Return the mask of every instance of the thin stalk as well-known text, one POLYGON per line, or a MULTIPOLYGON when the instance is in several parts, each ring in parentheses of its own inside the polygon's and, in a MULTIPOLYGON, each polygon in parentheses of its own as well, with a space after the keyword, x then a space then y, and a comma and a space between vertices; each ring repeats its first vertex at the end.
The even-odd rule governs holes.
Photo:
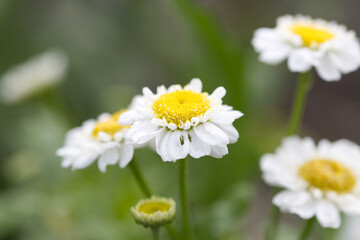
POLYGON ((300 127, 304 112, 305 108, 306 99, 309 91, 311 87, 311 77, 310 72, 306 72, 301 74, 299 80, 295 97, 288 127, 287 135, 289 136, 297 133, 300 127))
POLYGON ((153 235, 153 239, 156 240, 160 240, 160 227, 153 227, 155 228, 151 228, 153 235))
POLYGON ((306 221, 305 225, 299 238, 299 240, 306 240, 309 236, 311 232, 311 230, 313 226, 315 221, 315 217, 312 218, 306 221))
MULTIPOLYGON (((136 161, 135 157, 133 157, 133 158, 129 165, 137 184, 142 192, 146 197, 151 197, 152 195, 152 193, 146 182, 144 177, 136 161)), ((166 227, 169 233, 172 237, 174 239, 178 240, 182 239, 182 237, 179 233, 179 232, 174 229, 172 225, 168 224, 166 227)))
POLYGON ((189 217, 188 200, 187 191, 186 170, 186 166, 187 160, 186 158, 179 161, 179 186, 181 202, 182 210, 182 222, 184 234, 186 239, 190 239, 191 237, 191 230, 189 217))
MULTIPOLYGON (((292 108, 292 111, 289 120, 287 134, 285 135, 290 136, 295 134, 299 131, 303 117, 305 106, 307 96, 312 84, 311 81, 311 75, 310 71, 305 73, 300 74, 298 82, 297 89, 292 108)), ((266 240, 272 240, 277 239, 277 233, 279 225, 281 214, 279 208, 274 205, 272 205, 270 216, 270 221, 266 230, 266 240)), ((274 196, 279 190, 280 189, 275 189, 274 196)))
MULTIPOLYGON (((266 240, 272 240, 276 239, 279 224, 280 220, 280 212, 279 208, 273 205, 272 204, 270 216, 270 221, 267 227, 266 232, 266 240)), ((275 193, 279 191, 277 189, 275 193)))
POLYGON ((152 194, 149 188, 137 163, 135 158, 133 158, 129 165, 132 172, 139 187, 143 193, 146 197, 151 197, 152 194))

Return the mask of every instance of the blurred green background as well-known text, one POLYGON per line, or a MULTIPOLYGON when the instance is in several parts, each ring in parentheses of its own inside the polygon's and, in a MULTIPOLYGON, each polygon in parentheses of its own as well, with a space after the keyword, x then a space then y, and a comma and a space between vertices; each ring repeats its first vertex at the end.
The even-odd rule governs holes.
MULTIPOLYGON (((34 55, 55 47, 64 51, 69 56, 69 70, 64 81, 56 87, 14 105, 0 104, 0 240, 87 240, 150 239, 150 233, 134 223, 129 209, 142 197, 128 168, 121 169, 117 166, 109 166, 106 174, 101 174, 96 165, 75 172, 62 168, 55 152, 63 143, 66 131, 103 112, 113 112, 127 106, 134 94, 139 94, 145 85, 153 89, 160 84, 188 83, 193 76, 202 79, 206 91, 210 92, 222 84, 228 91, 225 102, 244 112, 245 116, 234 123, 240 134, 240 140, 229 148, 229 154, 222 159, 203 158, 191 160, 189 164, 189 196, 191 200, 192 217, 198 239, 219 239, 224 240, 241 239, 262 240, 272 193, 262 182, 258 165, 261 154, 275 150, 284 134, 297 76, 288 72, 285 64, 275 67, 259 63, 250 43, 254 29, 261 27, 273 27, 279 15, 301 13, 336 21, 360 33, 358 12, 360 2, 355 0, 308 0, 300 1, 278 0, 265 1, 257 0, 152 0, 0 0, 0 73, 4 73, 14 65, 22 62, 34 55)), ((304 121, 302 135, 331 139, 348 138, 360 144, 360 71, 344 76, 340 83, 326 83, 317 78, 310 94, 304 121)), ((178 199, 177 164, 163 163, 155 153, 148 149, 140 149, 135 154, 152 189, 156 194, 178 199)), ((285 215, 282 235, 285 240, 294 239, 300 221, 297 217, 285 215)), ((175 227, 180 228, 180 216, 174 223, 175 227)))

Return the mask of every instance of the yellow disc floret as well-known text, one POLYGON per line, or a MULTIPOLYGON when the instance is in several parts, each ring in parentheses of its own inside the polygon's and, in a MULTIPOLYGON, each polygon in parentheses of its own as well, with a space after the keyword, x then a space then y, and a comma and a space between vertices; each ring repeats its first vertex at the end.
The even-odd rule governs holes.
POLYGON ((152 201, 144 202, 141 206, 140 204, 138 211, 149 215, 154 214, 154 213, 159 211, 162 212, 167 212, 170 208, 171 205, 167 202, 161 201, 157 201, 156 200, 152 201))
POLYGON ((194 91, 190 90, 178 90, 178 91, 167 93, 161 96, 153 102, 152 109, 156 118, 162 119, 165 118, 168 124, 173 123, 180 126, 191 120, 194 117, 199 117, 203 116, 210 107, 210 102, 207 97, 207 93, 198 93, 194 91))
POLYGON ((328 191, 334 191, 340 193, 346 193, 351 191, 355 185, 356 179, 351 170, 342 164, 336 161, 324 159, 316 159, 308 162, 303 165, 299 170, 299 175, 305 180, 309 183, 309 187, 314 187, 319 189, 325 192, 328 191))
POLYGON ((311 47, 315 47, 322 43, 327 41, 333 38, 334 36, 331 32, 326 29, 317 27, 310 24, 295 24, 291 29, 294 33, 299 35, 302 39, 303 43, 304 46, 311 47))
POLYGON ((116 133, 125 128, 127 128, 130 126, 126 125, 119 125, 118 123, 118 119, 121 114, 127 110, 122 110, 111 115, 107 120, 98 122, 95 127, 93 131, 93 137, 95 138, 97 137, 99 132, 104 132, 110 135, 110 136, 114 136, 116 133))

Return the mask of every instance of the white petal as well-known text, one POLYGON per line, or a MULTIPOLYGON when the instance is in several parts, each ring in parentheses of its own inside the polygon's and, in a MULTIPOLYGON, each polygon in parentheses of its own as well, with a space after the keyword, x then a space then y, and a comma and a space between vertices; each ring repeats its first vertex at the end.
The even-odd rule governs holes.
POLYGON ((238 140, 239 134, 236 128, 230 124, 228 125, 221 125, 220 124, 216 125, 218 127, 228 136, 230 143, 234 143, 238 140))
POLYGON ((201 140, 196 134, 193 130, 191 130, 188 132, 191 138, 189 153, 193 158, 199 158, 203 156, 210 155, 211 149, 210 145, 209 145, 201 140))
POLYGON ((283 211, 297 214, 298 215, 302 218, 304 219, 308 219, 314 216, 315 212, 315 208, 316 206, 313 201, 309 193, 305 191, 292 191, 284 190, 274 196, 273 200, 273 204, 277 206, 283 211))
POLYGON ((308 201, 302 204, 297 206, 293 206, 291 209, 291 212, 296 214, 300 216, 301 218, 305 219, 309 219, 313 217, 315 215, 316 203, 314 200, 310 199, 308 201))
POLYGON ((354 197, 350 197, 350 199, 343 199, 339 204, 341 208, 342 211, 350 215, 360 216, 360 199, 354 197))
POLYGON ((216 88, 210 96, 218 99, 222 99, 225 96, 226 92, 226 91, 224 87, 219 87, 217 88, 216 88))
POLYGON ((288 69, 289 67, 290 71, 297 72, 305 72, 309 70, 310 70, 311 66, 312 66, 311 61, 310 51, 307 49, 299 49, 301 50, 296 50, 290 54, 288 61, 288 69))
POLYGON ((259 60, 266 63, 274 65, 280 63, 286 59, 291 49, 290 46, 280 43, 276 45, 275 45, 264 50, 260 53, 259 60))
POLYGON ((100 140, 104 142, 108 142, 112 140, 112 136, 108 134, 105 132, 100 131, 99 133, 98 131, 98 136, 100 140))
POLYGON ((190 146, 188 136, 186 132, 184 131, 173 131, 169 139, 168 147, 169 155, 172 157, 168 159, 172 161, 185 158, 188 155, 190 146))
POLYGON ((119 164, 120 168, 125 168, 132 159, 134 154, 134 147, 133 145, 123 144, 120 149, 119 153, 120 155, 119 160, 119 164))
POLYGON ((98 156, 98 154, 90 153, 92 154, 85 154, 75 159, 75 160, 72 166, 73 166, 72 168, 73 170, 78 169, 82 169, 87 167, 93 163, 96 159, 98 156))
POLYGON ((202 92, 202 83, 200 79, 196 78, 195 78, 191 80, 190 84, 189 84, 191 89, 194 91, 199 92, 199 93, 202 92))
POLYGON ((338 228, 339 228, 341 223, 341 219, 339 211, 335 206, 335 205, 326 200, 322 200, 317 203, 316 208, 316 216, 319 222, 323 227, 338 228))
POLYGON ((329 58, 325 57, 324 57, 316 64, 315 68, 317 72, 322 79, 326 81, 339 81, 341 78, 341 74, 338 68, 331 62, 329 58))
POLYGON ((157 148, 155 148, 157 153, 160 154, 160 148, 162 140, 165 135, 168 132, 165 128, 161 130, 157 135, 155 141, 155 147, 157 148))
POLYGON ((134 123, 136 121, 141 119, 143 117, 134 110, 129 110, 123 113, 119 116, 118 123, 121 125, 130 125, 134 123))
POLYGON ((228 149, 226 145, 218 146, 219 145, 215 146, 211 146, 211 151, 210 156, 214 157, 215 158, 221 158, 225 155, 228 154, 228 149))
POLYGON ((127 143, 132 144, 142 144, 147 142, 154 138, 159 132, 162 129, 148 121, 146 121, 140 122, 139 120, 139 122, 135 122, 128 131, 127 134, 126 139, 127 143))
POLYGON ((148 99, 152 99, 154 98, 154 94, 153 93, 148 87, 144 87, 142 90, 143 95, 148 99))
POLYGON ((163 137, 162 137, 160 142, 159 147, 157 145, 158 151, 158 153, 161 157, 163 161, 169 161, 173 160, 171 159, 172 157, 169 152, 169 145, 170 139, 172 132, 173 131, 165 131, 165 133, 163 137))
POLYGON ((353 54, 345 52, 333 53, 335 52, 330 52, 329 55, 329 57, 332 63, 336 66, 345 74, 349 73, 356 70, 358 68, 359 68, 360 63, 357 56, 353 54))
POLYGON ((67 168, 67 167, 71 166, 74 160, 74 158, 72 157, 66 157, 68 158, 64 158, 61 163, 61 165, 63 168, 67 168))
POLYGON ((107 149, 100 157, 98 161, 98 166, 100 171, 104 173, 106 172, 106 169, 107 165, 111 165, 116 164, 119 158, 119 154, 116 147, 111 149, 107 149))
POLYGON ((259 52, 265 49, 272 47, 272 46, 277 44, 281 40, 279 36, 275 30, 274 29, 266 28, 260 28, 255 31, 254 36, 252 40, 252 44, 257 52, 259 52))
POLYGON ((219 124, 230 124, 234 122, 234 121, 244 115, 241 112, 236 110, 231 110, 233 111, 226 111, 213 113, 210 118, 211 122, 213 122, 219 124))
POLYGON ((310 199, 310 195, 307 192, 303 191, 297 192, 299 191, 293 191, 285 190, 275 195, 275 197, 273 199, 273 203, 277 206, 281 208, 284 208, 288 210, 292 208, 291 207, 295 206, 299 206, 305 203, 310 199))
POLYGON ((212 123, 208 122, 203 124, 199 124, 198 126, 194 127, 194 130, 196 134, 201 140, 210 145, 225 145, 229 144, 229 139, 227 135, 220 129, 212 123))

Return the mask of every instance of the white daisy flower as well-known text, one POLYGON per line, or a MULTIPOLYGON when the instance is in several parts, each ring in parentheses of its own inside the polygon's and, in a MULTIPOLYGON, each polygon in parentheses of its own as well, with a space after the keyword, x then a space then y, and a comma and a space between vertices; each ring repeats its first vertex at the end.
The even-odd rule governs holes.
POLYGON ((98 158, 98 166, 101 172, 105 172, 107 165, 113 165, 119 162, 119 167, 124 168, 130 162, 133 157, 134 150, 134 146, 125 142, 126 134, 130 126, 119 125, 117 122, 119 117, 124 111, 120 111, 111 115, 107 113, 101 114, 96 121, 92 119, 84 122, 82 126, 70 130, 67 134, 64 146, 57 150, 57 155, 63 158, 62 165, 64 167, 72 167, 73 170, 86 168, 98 158))
POLYGON ((282 145, 276 150, 275 154, 266 154, 261 159, 261 167, 263 174, 263 178, 269 185, 286 188, 273 198, 273 203, 283 211, 296 214, 305 219, 309 219, 315 216, 319 222, 323 227, 338 228, 341 222, 340 211, 350 215, 360 216, 360 147, 354 143, 347 140, 339 140, 332 143, 327 140, 321 140, 317 146, 311 138, 300 138, 295 136, 284 139, 282 145))
POLYGON ((313 67, 315 68, 320 77, 326 81, 336 81, 340 80, 342 74, 346 74, 358 69, 360 65, 360 49, 359 42, 354 32, 349 30, 344 26, 334 22, 330 22, 320 19, 313 19, 309 17, 300 15, 293 16, 288 15, 278 18, 276 28, 261 28, 256 30, 253 38, 252 43, 256 51, 260 53, 260 61, 270 64, 277 64, 287 59, 289 69, 293 72, 307 72, 313 67))
POLYGON ((222 99, 227 91, 222 87, 218 87, 210 96, 207 92, 202 92, 202 82, 198 79, 193 79, 190 83, 183 88, 179 85, 172 85, 167 89, 163 86, 158 87, 155 94, 147 87, 143 89, 143 95, 135 97, 133 101, 133 107, 118 118, 120 124, 132 124, 128 134, 128 139, 129 143, 142 144, 152 142, 156 147, 156 151, 161 157, 163 161, 174 161, 185 158, 188 154, 197 159, 208 154, 219 159, 228 153, 227 144, 236 142, 239 136, 237 131, 232 125, 233 121, 243 115, 240 111, 233 110, 232 107, 222 104, 222 99))
POLYGON ((66 72, 68 64, 67 58, 64 53, 56 50, 51 50, 33 58, 18 66, 13 67, 0 78, 0 95, 2 102, 9 104, 18 102, 27 98, 41 91, 57 84, 62 80, 66 72))

